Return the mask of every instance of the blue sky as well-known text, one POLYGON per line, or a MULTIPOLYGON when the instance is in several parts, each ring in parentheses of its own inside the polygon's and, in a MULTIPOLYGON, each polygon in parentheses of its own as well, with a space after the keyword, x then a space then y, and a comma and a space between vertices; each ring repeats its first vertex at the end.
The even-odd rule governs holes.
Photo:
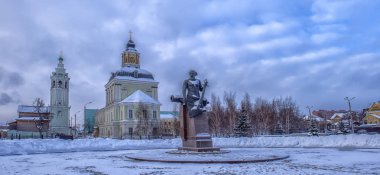
POLYGON ((112 71, 119 69, 121 64, 121 54, 128 39, 128 32, 132 30, 134 39, 141 54, 141 67, 152 72, 159 83, 159 99, 162 104, 162 110, 172 110, 172 105, 168 99, 171 94, 179 94, 181 82, 186 77, 189 69, 197 69, 200 79, 207 78, 210 83, 210 88, 206 95, 210 96, 211 92, 223 97, 223 91, 235 91, 239 100, 247 91, 252 98, 259 97, 270 98, 284 96, 292 96, 304 112, 307 105, 313 105, 315 109, 346 109, 347 105, 343 98, 347 96, 356 98, 353 102, 353 109, 360 110, 375 101, 379 101, 380 73, 380 16, 378 12, 380 1, 368 0, 345 1, 305 0, 294 1, 272 0, 207 1, 199 0, 188 1, 172 0, 158 1, 91 0, 73 1, 11 1, 1 0, 0 5, 0 115, 2 121, 15 118, 18 104, 31 104, 36 97, 41 97, 49 104, 50 74, 56 65, 59 52, 64 51, 65 65, 71 77, 70 101, 73 113, 82 109, 85 103, 93 101, 89 108, 102 108, 105 104, 105 94, 104 87, 112 71))

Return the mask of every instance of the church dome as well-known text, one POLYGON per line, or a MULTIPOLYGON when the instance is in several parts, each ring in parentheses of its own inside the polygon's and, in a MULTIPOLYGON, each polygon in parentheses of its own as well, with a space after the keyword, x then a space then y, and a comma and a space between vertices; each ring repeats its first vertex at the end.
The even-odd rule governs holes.
POLYGON ((134 67, 122 67, 121 69, 115 72, 113 72, 110 78, 111 81, 114 78, 122 79, 139 80, 139 79, 144 80, 154 80, 152 73, 143 69, 138 68, 134 67))

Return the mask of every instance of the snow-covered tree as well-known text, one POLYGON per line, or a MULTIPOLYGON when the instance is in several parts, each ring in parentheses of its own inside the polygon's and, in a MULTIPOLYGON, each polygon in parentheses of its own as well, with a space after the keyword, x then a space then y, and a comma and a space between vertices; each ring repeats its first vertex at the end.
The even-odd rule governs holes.
POLYGON ((250 129, 249 123, 247 119, 248 119, 247 111, 246 111, 244 107, 242 107, 241 113, 238 117, 234 127, 234 135, 238 137, 243 137, 247 136, 250 129))

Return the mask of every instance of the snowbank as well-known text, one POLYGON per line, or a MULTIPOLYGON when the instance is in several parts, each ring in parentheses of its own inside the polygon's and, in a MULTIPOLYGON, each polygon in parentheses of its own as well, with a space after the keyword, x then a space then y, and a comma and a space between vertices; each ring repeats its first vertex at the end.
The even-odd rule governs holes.
MULTIPOLYGON (((176 148, 181 145, 181 139, 167 139, 145 140, 122 140, 98 138, 96 139, 79 139, 71 140, 49 139, 42 139, 6 140, 0 140, 0 155, 30 154, 41 153, 75 152, 88 151, 126 150, 127 149, 155 149, 176 148)), ((284 137, 263 137, 241 138, 213 138, 214 144, 215 146, 224 148, 229 147, 342 147, 365 148, 380 148, 380 135, 331 135, 333 136, 309 137, 304 136, 284 137)))

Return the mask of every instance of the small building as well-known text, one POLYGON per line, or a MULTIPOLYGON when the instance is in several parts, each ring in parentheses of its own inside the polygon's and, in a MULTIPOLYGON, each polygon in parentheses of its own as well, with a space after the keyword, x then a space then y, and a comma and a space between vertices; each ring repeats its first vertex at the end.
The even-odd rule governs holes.
POLYGON ((49 128, 51 117, 50 108, 48 107, 42 107, 23 105, 19 105, 18 110, 18 117, 15 121, 8 123, 9 126, 8 137, 19 135, 23 137, 29 137, 38 136, 40 131, 44 133, 44 135, 47 135, 49 128))
POLYGON ((338 123, 344 119, 345 115, 345 113, 335 113, 330 119, 331 122, 334 123, 338 123))
POLYGON ((374 114, 367 114, 363 119, 364 124, 380 124, 380 115, 374 114))
POLYGON ((179 135, 179 125, 178 112, 172 111, 161 111, 160 113, 160 117, 161 121, 160 123, 161 135, 164 136, 173 136, 175 137, 179 135))
POLYGON ((87 133, 93 133, 94 129, 95 118, 95 114, 98 109, 85 109, 84 116, 85 116, 84 121, 84 132, 87 133))
POLYGON ((376 103, 373 103, 366 113, 366 115, 363 119, 363 123, 366 124, 380 124, 380 102, 376 103))

